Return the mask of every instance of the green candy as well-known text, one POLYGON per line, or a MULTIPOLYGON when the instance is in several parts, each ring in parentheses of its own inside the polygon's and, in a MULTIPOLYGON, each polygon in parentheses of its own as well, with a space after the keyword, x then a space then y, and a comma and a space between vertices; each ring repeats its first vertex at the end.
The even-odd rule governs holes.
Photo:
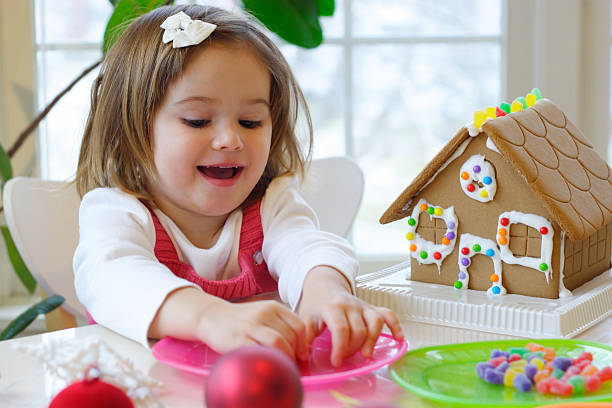
POLYGON ((463 286, 461 281, 455 281, 454 286, 457 289, 461 289, 462 287, 463 286))
POLYGON ((559 379, 566 373, 562 370, 558 369, 554 369, 551 375, 552 376, 556 378, 557 379, 559 379))
POLYGON ((524 355, 523 356, 524 359, 528 360, 533 356, 540 357, 543 361, 544 359, 544 352, 540 351, 536 351, 538 352, 531 352, 527 353, 524 355))
POLYGON ((504 111, 507 114, 511 113, 511 106, 510 104, 506 102, 502 102, 500 105, 500 109, 504 111))
POLYGON ((536 96, 536 100, 538 100, 542 98, 541 92, 540 92, 539 88, 533 88, 531 92, 532 94, 536 96))
POLYGON ((585 389, 585 381, 583 376, 581 375, 575 375, 571 377, 565 382, 573 386, 573 394, 583 394, 585 389))
POLYGON ((512 347, 507 351, 511 354, 510 355, 514 354, 518 354, 522 357, 526 356, 524 355, 530 352, 530 350, 524 347, 512 347))
POLYGON ((480 252, 481 248, 482 247, 478 244, 476 244, 473 246, 473 250, 476 252, 480 252))
POLYGON ((515 99, 523 105, 523 109, 527 109, 528 108, 527 104, 526 99, 525 97, 519 97, 515 99))
POLYGON ((429 214, 434 214, 434 208, 432 207, 428 207, 427 212, 429 214))
POLYGON ((416 224, 416 220, 412 218, 410 218, 408 219, 408 223, 410 226, 414 226, 416 224))
POLYGON ((426 251, 422 251, 420 254, 420 256, 422 259, 426 259, 428 256, 427 252, 426 251))
POLYGON ((539 269, 542 271, 546 271, 548 269, 548 265, 546 263, 542 263, 539 265, 539 269))

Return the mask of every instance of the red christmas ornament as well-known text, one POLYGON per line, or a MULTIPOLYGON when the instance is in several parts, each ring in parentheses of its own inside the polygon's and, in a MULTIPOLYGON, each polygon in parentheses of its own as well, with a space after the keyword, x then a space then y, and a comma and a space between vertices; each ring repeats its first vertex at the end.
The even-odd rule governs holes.
POLYGON ((256 408, 300 408, 303 395, 299 371, 296 364, 280 351, 270 347, 258 346, 247 346, 235 350, 221 357, 212 368, 205 387, 205 403, 208 408, 239 408, 243 407, 256 408))
POLYGON ((100 373, 93 367, 87 370, 84 380, 75 382, 65 388, 58 394, 54 397, 48 408, 134 408, 133 403, 123 390, 113 385, 99 379, 100 373), (93 370, 95 372, 92 377, 93 370))

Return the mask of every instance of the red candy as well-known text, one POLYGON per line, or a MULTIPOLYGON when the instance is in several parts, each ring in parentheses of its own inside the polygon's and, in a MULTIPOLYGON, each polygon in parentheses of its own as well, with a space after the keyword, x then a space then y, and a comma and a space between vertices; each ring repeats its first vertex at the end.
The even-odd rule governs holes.
POLYGON ((515 353, 509 356, 511 357, 508 358, 508 362, 511 362, 521 360, 522 358, 520 354, 515 353))
POLYGON ((487 360, 496 367, 502 363, 507 361, 506 357, 502 356, 494 358, 487 360))
POLYGON ((500 224, 504 226, 506 226, 510 223, 509 222, 508 218, 504 217, 502 217, 500 221, 500 224))
POLYGON ((507 115, 505 114, 507 113, 498 107, 496 107, 496 117, 499 117, 507 115))
POLYGON ((464 255, 468 255, 469 253, 469 248, 465 247, 464 246, 461 250, 461 253, 464 255))
POLYGON ((468 184, 466 187, 469 192, 474 192, 475 190, 475 186, 472 184, 468 184))
POLYGON ((537 382, 536 385, 537 390, 542 394, 545 394, 550 393, 550 386, 554 378, 550 377, 547 377, 537 382))
POLYGON ((551 379, 550 388, 550 393, 557 395, 567 396, 571 396, 571 395, 573 391, 573 386, 564 382, 560 380, 556 379, 552 378, 554 379, 551 379))
POLYGON ((598 390, 601 384, 601 381, 599 377, 595 375, 584 378, 586 379, 585 380, 585 389, 590 392, 593 392, 598 390))
POLYGON ((601 382, 604 382, 612 379, 612 367, 608 366, 606 366, 595 373, 594 375, 596 375, 600 378, 601 382))

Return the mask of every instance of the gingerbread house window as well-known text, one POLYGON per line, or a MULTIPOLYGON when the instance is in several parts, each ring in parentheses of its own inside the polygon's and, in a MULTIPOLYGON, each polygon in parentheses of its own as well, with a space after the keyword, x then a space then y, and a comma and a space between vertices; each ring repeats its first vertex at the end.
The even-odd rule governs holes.
POLYGON ((413 209, 411 216, 408 219, 408 230, 406 237, 409 242, 410 255, 420 263, 427 264, 435 263, 439 267, 446 256, 452 252, 456 241, 458 223, 453 206, 446 208, 429 203, 422 198, 413 209))
POLYGON ((523 224, 513 224, 509 229, 510 238, 509 243, 509 248, 514 256, 519 257, 534 257, 539 258, 541 254, 542 241, 540 232, 530 226, 523 224))
POLYGON ((604 260, 606 256, 606 243, 608 231, 606 227, 601 229, 582 241, 574 242, 567 238, 565 240, 564 247, 565 257, 564 261, 565 275, 567 276, 576 274, 582 271, 584 267, 590 267, 604 260))
POLYGON ((501 213, 498 220, 498 226, 496 239, 499 245, 502 261, 511 264, 518 264, 541 272, 545 274, 547 280, 549 280, 552 274, 552 263, 551 265, 553 244, 552 240, 554 232, 551 223, 542 216, 514 211, 501 213), (512 234, 516 234, 516 238, 519 243, 515 246, 519 253, 514 253, 512 243, 513 238, 512 234), (528 230, 532 229, 539 233, 539 250, 537 244, 538 240, 534 233, 528 230), (539 252, 539 257, 531 255, 539 252))

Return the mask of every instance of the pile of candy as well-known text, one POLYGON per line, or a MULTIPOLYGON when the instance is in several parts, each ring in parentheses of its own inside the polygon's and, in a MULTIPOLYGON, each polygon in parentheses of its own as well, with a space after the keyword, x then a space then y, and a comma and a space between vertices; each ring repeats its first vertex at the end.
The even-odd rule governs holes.
POLYGON ((597 391, 603 382, 612 380, 612 367, 608 366, 598 369, 593 363, 593 355, 585 350, 576 358, 557 356, 555 350, 530 342, 524 347, 517 347, 511 348, 507 351, 493 350, 489 361, 477 363, 476 370, 478 377, 491 384, 503 384, 523 392, 529 392, 534 386, 541 394, 552 394, 566 396, 597 391))

